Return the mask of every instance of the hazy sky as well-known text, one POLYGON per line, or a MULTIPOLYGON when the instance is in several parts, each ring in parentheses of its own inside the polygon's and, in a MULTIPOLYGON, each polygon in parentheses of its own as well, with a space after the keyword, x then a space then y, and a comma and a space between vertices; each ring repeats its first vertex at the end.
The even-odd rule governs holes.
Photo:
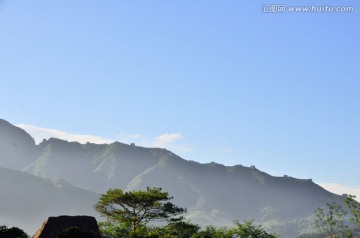
POLYGON ((40 1, 0 0, 0 117, 26 129, 39 141, 43 137, 56 136, 73 140, 107 143, 115 140, 145 146, 165 147, 184 158, 204 163, 214 161, 228 165, 241 164, 247 166, 253 165, 262 170, 276 176, 288 175, 300 178, 310 178, 320 183, 332 183, 360 189, 360 13, 360 1, 301 1, 231 0, 222 1, 158 0, 135 1, 111 0, 104 1, 86 0, 40 1), (290 12, 290 6, 354 6, 354 12, 290 12), (285 3, 285 13, 263 13, 262 9, 269 11, 271 4, 285 3))

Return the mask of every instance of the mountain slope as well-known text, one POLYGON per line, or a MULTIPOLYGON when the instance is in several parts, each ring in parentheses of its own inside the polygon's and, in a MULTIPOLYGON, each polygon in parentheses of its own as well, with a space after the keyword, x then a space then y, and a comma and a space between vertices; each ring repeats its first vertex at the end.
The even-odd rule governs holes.
MULTIPOLYGON (((219 225, 228 225, 234 220, 245 220, 254 219, 261 222, 271 224, 275 221, 279 223, 292 220, 305 219, 313 214, 314 210, 329 201, 334 200, 342 201, 342 197, 332 194, 309 180, 304 180, 287 177, 274 177, 260 171, 254 167, 234 166, 226 166, 215 163, 205 164, 184 160, 171 152, 164 149, 132 146, 117 142, 107 145, 103 145, 71 143, 57 139, 51 139, 39 144, 39 157, 24 170, 35 175, 62 178, 77 186, 103 194, 109 188, 118 187, 129 190, 143 189, 147 187, 161 187, 175 197, 174 202, 180 206, 188 208, 187 217, 202 225, 214 224, 219 225)), ((288 234, 293 231, 295 235, 297 230, 293 227, 280 232, 288 234)), ((268 228, 278 231, 277 225, 268 228)))
POLYGON ((328 201, 333 200, 341 201, 343 198, 327 191, 315 184, 310 180, 302 180, 286 177, 287 178, 274 177, 260 171, 255 168, 249 168, 241 166, 235 166, 229 167, 217 164, 207 164, 205 165, 193 163, 190 168, 187 161, 181 161, 173 158, 162 162, 162 165, 156 167, 139 175, 129 184, 128 189, 141 189, 147 186, 159 186, 164 188, 174 196, 177 203, 189 208, 189 214, 193 221, 202 224, 220 224, 225 225, 236 219, 241 220, 255 219, 256 221, 267 222, 271 220, 277 220, 286 221, 300 219, 304 219, 312 215, 315 209, 322 206, 328 201), (160 173, 164 178, 159 177, 160 173))
MULTIPOLYGON (((98 145, 90 143, 82 144, 75 142, 69 142, 53 138, 44 141, 38 145, 33 145, 29 136, 8 125, 8 130, 14 130, 10 135, 19 133, 18 138, 18 147, 29 148, 29 159, 21 152, 18 157, 14 156, 2 156, 0 163, 9 165, 13 161, 22 160, 23 170, 34 175, 44 177, 57 177, 65 180, 75 186, 97 193, 104 193, 107 189, 116 187, 128 190, 143 189, 147 187, 161 187, 174 197, 174 202, 178 205, 188 209, 187 217, 193 221, 202 225, 229 225, 234 219, 241 220, 253 219, 266 225, 271 230, 280 232, 286 237, 292 237, 308 226, 307 221, 317 207, 321 207, 328 201, 343 201, 343 197, 330 193, 314 183, 310 180, 304 180, 287 177, 274 177, 260 171, 254 167, 234 166, 226 166, 216 163, 202 164, 192 161, 185 160, 165 149, 155 148, 146 148, 115 142, 116 143, 98 145), (26 165, 24 161, 30 162, 26 165)), ((4 146, 0 148, 6 148, 6 154, 16 155, 17 149, 2 134, 4 146)))
POLYGON ((118 142, 110 144, 99 145, 90 143, 82 144, 75 142, 69 142, 53 138, 41 142, 38 147, 39 152, 36 160, 24 168, 25 171, 37 176, 48 177, 58 177, 63 178, 75 186, 83 188, 100 193, 105 192, 107 188, 114 187, 126 188, 127 184, 138 174, 150 167, 158 163, 158 159, 162 156, 160 149, 150 149, 126 145, 118 142))
POLYGON ((50 216, 63 215, 75 215, 79 214, 96 216, 96 214, 92 207, 96 202, 98 198, 98 194, 87 191, 82 189, 76 188, 62 180, 58 179, 47 179, 36 177, 20 171, 16 171, 0 167, 0 224, 5 224, 13 226, 17 226, 22 228, 31 234, 33 234, 46 218, 50 216))
POLYGON ((0 167, 15 169, 21 169, 25 166, 32 162, 35 158, 36 154, 36 148, 34 139, 27 133, 22 129, 14 126, 8 122, 4 120, 0 119, 0 167))

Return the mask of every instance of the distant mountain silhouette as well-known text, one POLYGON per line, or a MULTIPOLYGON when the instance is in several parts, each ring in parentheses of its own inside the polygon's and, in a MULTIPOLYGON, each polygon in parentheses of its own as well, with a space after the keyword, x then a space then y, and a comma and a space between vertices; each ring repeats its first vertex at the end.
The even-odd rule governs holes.
POLYGON ((26 132, 22 129, 14 126, 8 122, 4 120, 0 119, 0 167, 4 167, 14 169, 20 169, 32 162, 35 158, 36 154, 36 148, 34 139, 26 132))
POLYGON ((47 179, 34 176, 20 171, 16 171, 8 169, 0 168, 0 224, 3 224, 20 227, 33 235, 37 229, 47 217, 58 215, 76 215, 81 214, 92 215, 96 215, 92 207, 98 199, 98 194, 74 187, 61 179, 47 179))
POLYGON ((234 218, 240 221, 253 219, 271 230, 279 233, 286 237, 292 237, 309 228, 310 230, 311 216, 316 208, 322 206, 329 201, 342 201, 343 197, 330 193, 310 180, 296 179, 288 176, 280 177, 273 177, 253 167, 235 166, 226 166, 216 163, 202 164, 192 161, 185 160, 165 149, 155 148, 145 148, 118 142, 100 145, 91 143, 83 144, 52 138, 35 145, 32 139, 26 132, 7 123, 0 121, 0 126, 7 134, 0 134, 0 154, 3 154, 3 147, 7 156, 1 156, 0 164, 6 167, 21 169, 33 175, 48 178, 55 177, 63 179, 75 186, 97 193, 103 193, 109 188, 117 187, 128 190, 144 189, 148 186, 153 187, 161 187, 172 195, 176 204, 188 209, 187 217, 193 222, 203 225, 229 225, 234 218), (24 153, 17 152, 18 148, 23 148, 24 153))

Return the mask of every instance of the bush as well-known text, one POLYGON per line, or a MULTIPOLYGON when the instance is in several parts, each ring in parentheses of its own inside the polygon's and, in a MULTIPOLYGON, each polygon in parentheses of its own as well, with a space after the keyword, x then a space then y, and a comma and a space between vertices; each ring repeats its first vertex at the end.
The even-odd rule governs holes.
POLYGON ((21 229, 16 227, 8 228, 7 226, 3 225, 1 226, 0 227, 0 237, 3 238, 29 238, 29 236, 21 229))

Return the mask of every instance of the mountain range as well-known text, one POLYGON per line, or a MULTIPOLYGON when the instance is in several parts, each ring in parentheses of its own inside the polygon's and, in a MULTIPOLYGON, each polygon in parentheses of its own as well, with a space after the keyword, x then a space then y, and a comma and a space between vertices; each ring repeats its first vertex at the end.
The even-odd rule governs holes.
POLYGON ((111 188, 120 188, 124 190, 137 190, 149 187, 160 187, 174 197, 173 203, 188 209, 186 218, 201 225, 230 225, 233 220, 243 221, 253 219, 264 226, 269 231, 278 233, 283 237, 295 237, 305 232, 314 231, 313 215, 315 209, 330 201, 343 201, 344 197, 330 193, 309 179, 297 179, 289 176, 275 177, 259 170, 255 166, 247 167, 241 165, 227 166, 213 162, 206 164, 186 160, 165 149, 159 148, 147 148, 116 142, 109 144, 101 144, 70 142, 54 138, 43 140, 38 146, 28 133, 4 120, 0 120, 0 211, 0 223, 11 223, 33 233, 47 216, 75 214, 84 215, 94 215, 93 205, 100 194, 111 188))

